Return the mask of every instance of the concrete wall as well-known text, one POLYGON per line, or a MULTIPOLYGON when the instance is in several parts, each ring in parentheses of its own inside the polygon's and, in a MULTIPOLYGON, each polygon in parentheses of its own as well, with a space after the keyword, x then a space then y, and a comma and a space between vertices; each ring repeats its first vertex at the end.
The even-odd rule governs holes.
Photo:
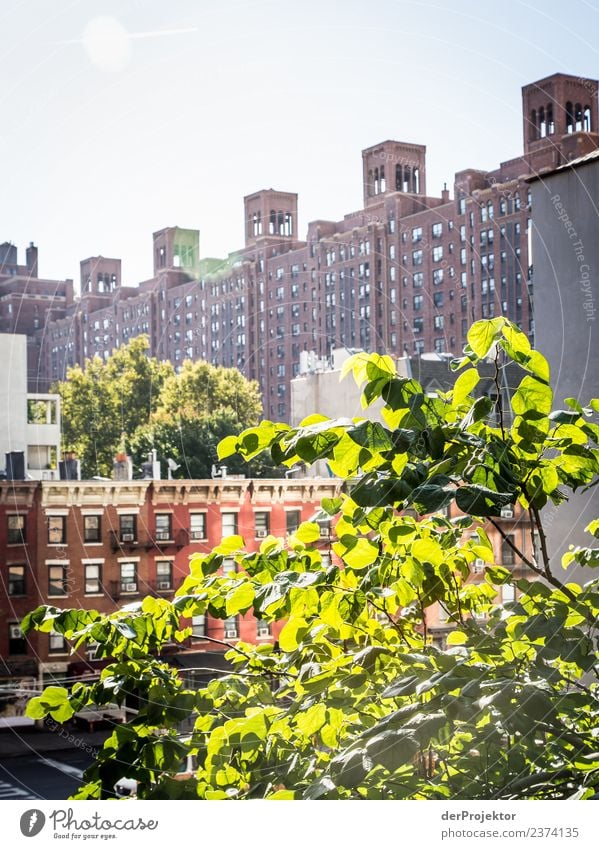
POLYGON ((59 396, 54 394, 27 394, 27 336, 20 334, 0 334, 0 469, 5 469, 5 455, 9 452, 25 452, 25 475, 32 479, 58 479, 58 461, 60 457, 61 425, 59 396), (28 423, 28 401, 37 402, 42 410, 46 420, 28 423), (51 462, 54 468, 46 468, 51 462))
MULTIPOLYGON (((599 319, 597 310, 599 262, 599 158, 584 164, 548 175, 532 183, 532 257, 534 276, 535 345, 550 361, 555 408, 562 408, 566 397, 575 397, 584 403, 599 395, 599 319)), ((559 573, 561 556, 571 544, 590 544, 591 537, 583 532, 585 525, 599 515, 599 491, 595 488, 586 493, 579 492, 572 496, 568 504, 557 509, 549 506, 543 511, 554 571, 559 573)))
POLYGON ((18 334, 0 334, 0 469, 5 469, 5 454, 10 451, 26 451, 27 393, 27 336, 18 334))

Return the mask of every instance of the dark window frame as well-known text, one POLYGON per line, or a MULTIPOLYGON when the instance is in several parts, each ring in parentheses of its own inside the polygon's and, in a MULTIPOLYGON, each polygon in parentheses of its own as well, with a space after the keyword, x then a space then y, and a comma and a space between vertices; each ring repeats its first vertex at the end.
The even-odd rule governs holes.
POLYGON ((132 513, 119 514, 119 539, 122 541, 137 541, 137 515, 132 513), (123 536, 132 536, 133 540, 125 540, 123 536))
POLYGON ((48 597, 63 597, 67 596, 67 566, 63 564, 48 564, 48 597), (53 573, 55 573, 60 570, 60 577, 55 577, 53 573), (61 590, 54 589, 60 586, 61 590))
POLYGON ((96 563, 88 563, 84 564, 84 589, 85 595, 94 595, 102 592, 102 565, 101 561, 96 563), (97 568, 98 572, 97 577, 93 578, 88 576, 88 569, 97 568), (93 582, 97 585, 95 589, 90 589, 89 587, 93 582))
POLYGON ((173 517, 171 513, 155 513, 155 536, 156 540, 162 541, 173 540, 173 517))
POLYGON ((101 542, 102 534, 102 528, 101 515, 97 514, 91 515, 83 515, 83 527, 84 543, 97 543, 101 542), (91 527, 87 526, 90 520, 96 520, 97 526, 93 528, 93 521, 91 527))
POLYGON ((7 545, 19 545, 26 544, 26 535, 27 527, 26 516, 22 514, 11 514, 7 516, 7 545), (20 527, 11 528, 11 521, 15 520, 20 520, 20 527))
POLYGON ((8 596, 26 596, 26 567, 22 564, 8 564, 7 568, 8 572, 8 596), (21 570, 21 578, 11 576, 11 572, 15 570, 21 570), (19 587, 20 584, 20 589, 15 589, 15 586, 19 587))
POLYGON ((63 515, 50 515, 46 517, 47 533, 48 545, 66 545, 67 538, 66 525, 66 521, 67 517, 63 515), (56 527, 52 527, 52 525, 56 525, 56 527), (60 523, 60 529, 58 526, 60 523))

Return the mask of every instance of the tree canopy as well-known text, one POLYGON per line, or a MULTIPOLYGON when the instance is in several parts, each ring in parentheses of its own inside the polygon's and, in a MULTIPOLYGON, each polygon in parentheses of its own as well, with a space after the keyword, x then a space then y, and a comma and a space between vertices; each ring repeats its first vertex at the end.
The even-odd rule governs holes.
MULTIPOLYGON (((123 449, 132 453, 136 466, 140 466, 152 448, 156 448, 166 474, 166 458, 172 458, 179 466, 177 477, 210 477, 211 465, 217 461, 216 447, 220 439, 258 423, 261 412, 261 400, 257 383, 246 380, 237 369, 217 367, 203 361, 184 361, 180 374, 176 373, 172 365, 148 356, 149 343, 147 337, 140 335, 118 349, 105 361, 98 357, 86 361, 84 368, 76 367, 69 369, 66 381, 57 384, 54 389, 61 395, 64 449, 75 451, 80 458, 83 476, 111 476, 114 453, 123 449)), ((239 457, 231 466, 232 471, 260 474, 266 470, 262 461, 249 465, 239 457)))
MULTIPOLYGON (((212 553, 193 555, 189 575, 172 602, 150 597, 111 614, 40 607, 24 619, 23 630, 57 631, 77 646, 95 640, 99 656, 111 659, 97 682, 79 682, 70 689, 52 686, 29 702, 28 716, 64 722, 86 704, 122 703, 130 692, 139 698, 139 713, 107 739, 76 798, 105 798, 121 776, 136 778, 139 798, 267 799, 440 799, 591 798, 599 792, 597 639, 599 581, 582 584, 561 580, 548 550, 540 511, 549 499, 557 505, 574 492, 591 487, 598 479, 599 400, 584 406, 569 398, 565 409, 553 410, 547 363, 515 325, 502 318, 474 323, 453 390, 428 398, 417 381, 399 377, 389 356, 358 354, 345 365, 362 388, 365 405, 382 396, 384 424, 314 415, 295 428, 266 421, 220 443, 221 458, 236 450, 249 459, 266 449, 285 466, 323 456, 346 483, 346 494, 323 502, 321 509, 335 521, 334 562, 322 559, 316 523, 304 523, 290 539, 265 538, 258 552, 248 554, 240 537, 227 537, 212 553), (285 623, 276 645, 235 644, 226 653, 235 671, 196 690, 159 656, 165 643, 186 639, 190 617, 207 613, 221 619, 249 611, 265 621, 285 623), (528 567, 526 578, 498 563, 481 521, 487 519, 507 541, 499 519, 502 506, 518 503, 528 514, 536 545, 531 556, 510 540, 518 564, 528 567), (524 369, 509 418, 487 398, 473 398, 480 361, 491 356, 499 373, 507 358, 524 369), (433 644, 426 621, 434 605, 441 605, 453 628, 444 647, 433 644), (177 766, 187 752, 197 756, 198 772, 186 781, 175 781, 177 766), (515 588, 515 600, 496 604, 497 591, 506 584, 515 588), (483 582, 471 581, 475 558, 487 562, 483 582), (461 513, 452 520, 442 510, 454 500, 461 513), (236 559, 238 572, 222 571, 223 560, 236 559), (194 726, 191 734, 180 731, 184 720, 194 726)), ((562 565, 599 566, 599 549, 580 547, 569 551, 562 565)), ((599 538, 599 520, 586 529, 599 538)))

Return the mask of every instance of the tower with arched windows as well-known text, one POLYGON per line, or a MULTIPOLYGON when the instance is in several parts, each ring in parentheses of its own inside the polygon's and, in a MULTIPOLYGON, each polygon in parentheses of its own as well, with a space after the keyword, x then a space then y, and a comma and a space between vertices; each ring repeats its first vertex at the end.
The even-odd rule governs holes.
POLYGON ((121 259, 94 256, 81 261, 80 266, 80 287, 81 297, 96 296, 109 296, 114 294, 121 284, 121 259))
POLYGON ((579 133, 596 135, 599 131, 597 104, 598 100, 598 84, 596 80, 559 73, 522 87, 524 154, 530 154, 550 145, 560 150, 563 145, 570 146, 564 137, 579 133))
POLYGON ((363 165, 363 183, 364 203, 367 207, 379 202, 382 195, 397 192, 426 195, 426 169, 425 165, 426 147, 421 145, 388 140, 362 151, 363 165))
POLYGON ((245 242, 246 246, 254 245, 257 239, 264 237, 297 240, 297 194, 268 189, 256 192, 244 198, 245 224, 245 242))

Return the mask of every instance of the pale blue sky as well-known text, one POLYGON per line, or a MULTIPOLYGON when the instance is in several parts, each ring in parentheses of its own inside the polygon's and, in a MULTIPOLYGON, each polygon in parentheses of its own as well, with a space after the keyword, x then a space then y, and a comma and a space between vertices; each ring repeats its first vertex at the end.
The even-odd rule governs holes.
POLYGON ((595 0, 504 0, 500 2, 405 0, 277 0, 52 0, 3 0, 0 9, 0 154, 1 158, 0 241, 12 240, 22 252, 31 239, 39 246, 42 276, 78 278, 79 259, 96 254, 123 258, 123 283, 132 284, 151 275, 151 232, 173 224, 201 229, 201 255, 223 255, 243 244, 242 196, 264 187, 299 192, 300 237, 310 219, 338 217, 361 206, 361 149, 388 138, 427 144, 428 193, 438 194, 445 179, 451 188, 454 172, 465 167, 491 168, 521 151, 520 86, 558 71, 598 77, 599 3, 595 0))

